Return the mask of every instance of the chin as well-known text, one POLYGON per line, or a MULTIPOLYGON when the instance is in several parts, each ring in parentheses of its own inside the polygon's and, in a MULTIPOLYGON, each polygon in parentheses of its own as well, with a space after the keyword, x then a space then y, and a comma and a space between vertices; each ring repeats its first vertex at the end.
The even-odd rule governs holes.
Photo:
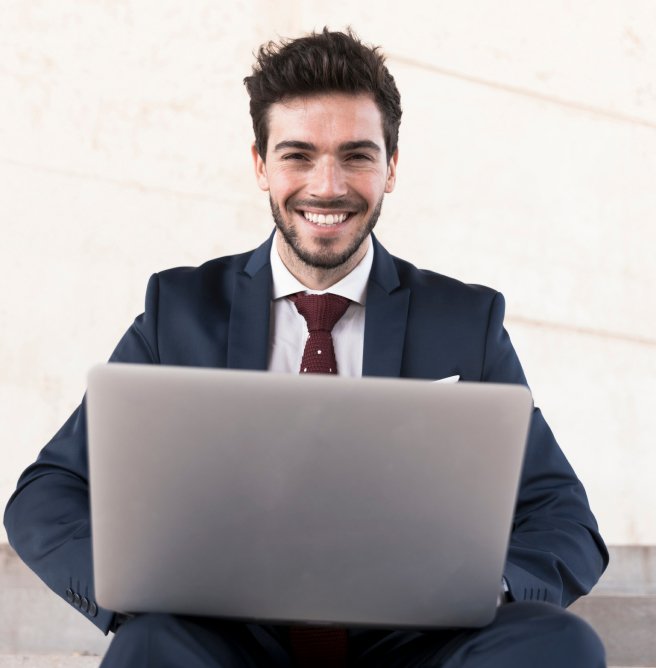
POLYGON ((296 243, 290 244, 288 239, 285 237, 294 254, 298 258, 305 264, 314 268, 329 270, 335 269, 345 264, 358 251, 362 244, 363 240, 359 240, 348 246, 342 249, 325 247, 311 250, 296 243))

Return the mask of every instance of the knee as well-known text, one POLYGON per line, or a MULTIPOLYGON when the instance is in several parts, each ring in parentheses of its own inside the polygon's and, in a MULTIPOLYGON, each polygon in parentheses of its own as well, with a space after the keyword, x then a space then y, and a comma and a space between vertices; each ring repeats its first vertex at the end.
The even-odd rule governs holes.
POLYGON ((559 634, 563 646, 567 648, 571 657, 572 665, 579 666, 602 667, 606 666, 605 657, 605 649, 601 640, 593 628, 585 621, 579 617, 567 611, 563 611, 562 621, 563 629, 559 634))
POLYGON ((147 665, 161 668, 168 666, 191 668, 243 665, 261 665, 249 661, 249 656, 254 652, 253 641, 244 624, 220 623, 210 618, 154 613, 137 615, 126 622, 118 629, 100 668, 142 668, 147 665))
POLYGON ((516 619, 520 619, 527 624, 523 629, 533 640, 533 652, 536 656, 545 654, 549 657, 550 665, 597 668, 606 667, 605 651, 602 641, 592 627, 583 619, 568 611, 548 603, 524 602, 509 605, 516 619))
POLYGON ((117 630, 115 636, 115 640, 119 638, 123 640, 138 638, 144 638, 170 632, 170 630, 179 624, 179 620, 173 615, 156 613, 148 613, 134 616, 125 621, 117 630))
POLYGON ((117 630, 102 664, 102 668, 111 668, 122 665, 127 666, 137 665, 146 656, 157 655, 166 651, 165 645, 169 640, 174 630, 179 626, 179 622, 175 616, 166 614, 149 613, 135 616, 124 622, 117 630))

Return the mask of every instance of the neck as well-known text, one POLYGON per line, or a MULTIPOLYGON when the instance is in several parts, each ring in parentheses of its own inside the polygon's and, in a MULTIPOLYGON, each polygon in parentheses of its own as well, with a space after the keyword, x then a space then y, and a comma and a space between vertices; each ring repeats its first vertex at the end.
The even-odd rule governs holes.
POLYGON ((279 255, 284 265, 294 277, 310 290, 326 290, 349 274, 360 262, 366 254, 370 242, 368 236, 362 243, 358 249, 343 263, 331 269, 327 269, 309 265, 296 255, 283 238, 279 232, 276 236, 276 244, 279 255))

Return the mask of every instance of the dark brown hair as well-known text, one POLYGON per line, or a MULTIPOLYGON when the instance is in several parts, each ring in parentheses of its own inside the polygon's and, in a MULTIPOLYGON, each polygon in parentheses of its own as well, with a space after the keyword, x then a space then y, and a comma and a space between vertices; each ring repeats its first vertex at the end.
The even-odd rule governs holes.
POLYGON ((378 47, 364 45, 350 28, 345 32, 330 32, 325 26, 323 31, 292 40, 270 41, 259 48, 251 75, 243 79, 250 98, 250 112, 254 127, 256 149, 261 157, 265 160, 268 138, 268 110, 272 104, 291 97, 333 92, 354 94, 367 93, 372 95, 382 115, 384 136, 388 162, 396 149, 401 116, 400 96, 394 80, 385 65, 385 58, 378 47))

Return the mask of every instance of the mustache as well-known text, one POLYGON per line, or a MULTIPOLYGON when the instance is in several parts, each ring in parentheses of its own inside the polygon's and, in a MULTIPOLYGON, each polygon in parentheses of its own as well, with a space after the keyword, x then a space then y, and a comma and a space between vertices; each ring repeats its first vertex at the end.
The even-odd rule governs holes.
POLYGON ((293 199, 288 202, 288 209, 320 208, 319 209, 355 212, 360 212, 365 211, 367 207, 366 202, 360 199, 348 198, 338 198, 334 199, 293 199))

